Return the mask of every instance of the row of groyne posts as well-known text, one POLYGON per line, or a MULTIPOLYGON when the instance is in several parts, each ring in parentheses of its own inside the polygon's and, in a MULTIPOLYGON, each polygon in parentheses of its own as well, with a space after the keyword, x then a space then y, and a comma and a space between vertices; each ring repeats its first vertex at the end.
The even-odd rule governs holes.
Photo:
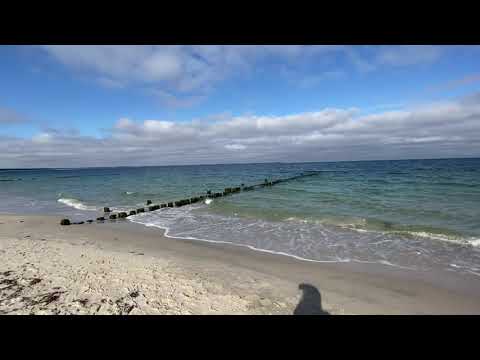
MULTIPOLYGON (((207 199, 211 199, 228 196, 242 192, 251 191, 262 188, 269 187, 279 184, 318 174, 318 171, 310 171, 292 177, 274 180, 272 181, 265 179, 263 183, 247 186, 243 184, 238 187, 231 187, 225 188, 223 192, 213 192, 209 190, 203 195, 193 197, 176 201, 168 202, 158 205, 154 205, 151 200, 147 200, 146 207, 115 213, 112 212, 109 207, 104 207, 103 211, 106 215, 96 218, 96 222, 102 223, 108 219, 112 220, 123 219, 142 213, 155 211, 167 208, 179 207, 200 202, 207 199)), ((95 220, 91 220, 76 222, 72 222, 68 219, 62 219, 59 225, 78 225, 86 223, 92 224, 95 220)))

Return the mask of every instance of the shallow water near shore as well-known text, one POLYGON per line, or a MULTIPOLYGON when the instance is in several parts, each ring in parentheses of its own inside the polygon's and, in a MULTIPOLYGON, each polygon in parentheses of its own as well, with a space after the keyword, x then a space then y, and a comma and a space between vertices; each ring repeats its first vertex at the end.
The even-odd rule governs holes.
POLYGON ((284 254, 311 261, 346 262, 372 262, 420 271, 435 269, 480 275, 480 159, 447 159, 443 160, 418 160, 285 164, 216 165, 120 168, 0 170, 0 211, 12 213, 38 213, 63 215, 76 219, 96 218, 104 205, 116 210, 128 210, 143 206, 147 199, 160 203, 203 194, 208 190, 221 191, 225 187, 262 183, 265 178, 274 179, 290 177, 305 171, 318 171, 317 175, 279 184, 275 186, 216 199, 208 205, 200 203, 179 208, 166 209, 131 217, 131 221, 166 229, 169 237, 233 243, 255 249, 284 254))

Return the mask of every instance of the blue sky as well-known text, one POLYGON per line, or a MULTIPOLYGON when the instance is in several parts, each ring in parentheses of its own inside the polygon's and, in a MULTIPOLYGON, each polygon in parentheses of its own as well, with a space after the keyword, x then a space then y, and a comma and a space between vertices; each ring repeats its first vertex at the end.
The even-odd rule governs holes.
POLYGON ((477 122, 476 103, 464 105, 463 99, 475 99, 480 89, 479 46, 243 46, 0 46, 0 135, 5 151, 0 157, 0 167, 62 166, 113 165, 270 161, 354 160, 378 157, 378 145, 371 142, 379 136, 374 130, 392 126, 381 141, 385 154, 393 158, 418 157, 433 157, 437 154, 457 156, 479 156, 474 147, 478 139, 459 131, 471 132, 477 122), (448 135, 441 132, 439 124, 450 116, 457 125, 448 135), (425 118, 441 108, 435 128, 426 128, 433 120, 425 118), (124 157, 108 157, 108 148, 117 147, 124 157), (361 156, 343 142, 348 136, 349 144, 362 147, 361 156), (365 135, 362 127, 371 122, 371 116, 379 117, 365 135), (86 146, 97 149, 96 153, 85 153, 86 146), (456 118, 456 111, 462 111, 463 119, 456 118), (159 161, 157 154, 164 154, 164 161, 159 161), (320 155, 312 156, 312 148, 320 155), (424 135, 415 137, 417 130, 424 135))

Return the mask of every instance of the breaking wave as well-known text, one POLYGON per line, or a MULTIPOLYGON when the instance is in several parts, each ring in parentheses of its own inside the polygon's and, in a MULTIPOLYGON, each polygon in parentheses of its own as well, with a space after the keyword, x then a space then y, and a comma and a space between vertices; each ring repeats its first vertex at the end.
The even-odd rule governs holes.
POLYGON ((89 206, 84 204, 80 201, 76 199, 66 198, 61 198, 57 200, 59 202, 79 210, 90 211, 95 211, 98 209, 97 208, 93 206, 89 206))

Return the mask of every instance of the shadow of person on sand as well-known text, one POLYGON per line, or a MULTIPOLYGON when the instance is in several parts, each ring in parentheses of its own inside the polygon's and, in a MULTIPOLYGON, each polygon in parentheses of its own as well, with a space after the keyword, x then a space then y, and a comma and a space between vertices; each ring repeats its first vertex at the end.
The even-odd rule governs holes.
POLYGON ((321 299, 321 295, 319 291, 314 285, 308 284, 303 283, 299 285, 299 289, 303 291, 302 297, 299 302, 293 313, 295 315, 328 315, 330 314, 322 309, 321 299))

